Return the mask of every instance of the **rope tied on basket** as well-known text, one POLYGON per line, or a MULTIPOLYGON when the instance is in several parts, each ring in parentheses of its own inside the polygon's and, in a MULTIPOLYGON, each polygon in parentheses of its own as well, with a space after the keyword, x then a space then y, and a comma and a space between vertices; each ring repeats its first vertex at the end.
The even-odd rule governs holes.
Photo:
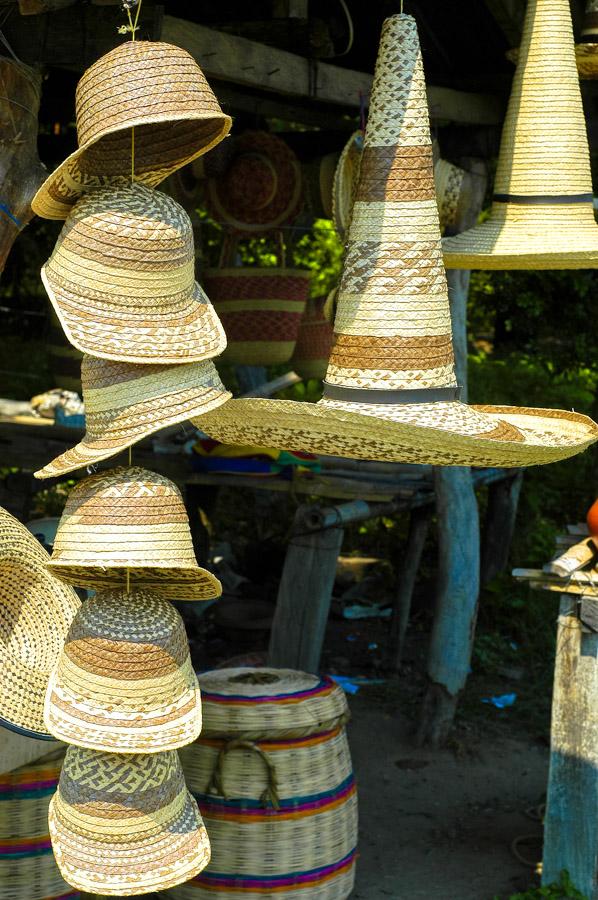
POLYGON ((277 811, 280 807, 280 800, 278 794, 278 785, 275 768, 268 756, 252 741, 237 739, 225 744, 220 751, 206 792, 220 795, 226 800, 230 799, 226 793, 223 782, 223 768, 226 755, 233 750, 242 749, 250 750, 257 753, 266 765, 268 780, 268 784, 260 796, 260 801, 266 809, 270 805, 277 811))

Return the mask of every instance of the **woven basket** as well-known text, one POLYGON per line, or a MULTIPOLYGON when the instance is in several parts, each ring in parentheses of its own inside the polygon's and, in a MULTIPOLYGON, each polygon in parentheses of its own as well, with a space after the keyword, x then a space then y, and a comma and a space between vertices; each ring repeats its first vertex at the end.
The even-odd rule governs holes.
POLYGON ((353 888, 357 837, 357 797, 345 727, 347 708, 343 692, 330 680, 290 670, 222 669, 200 676, 204 705, 204 730, 200 739, 180 752, 188 788, 196 796, 210 836, 213 861, 191 882, 171 890, 168 896, 181 900, 196 898, 226 897, 250 900, 299 897, 311 900, 344 900, 353 888))
POLYGON ((309 293, 310 271, 283 267, 263 268, 228 267, 216 269, 207 269, 204 274, 204 285, 224 328, 227 338, 227 347, 219 359, 238 365, 272 365, 288 362, 292 357, 299 332, 301 320, 309 293))
POLYGON ((322 380, 325 376, 333 340, 333 326, 324 313, 326 297, 321 297, 308 300, 300 325, 296 346, 291 361, 292 369, 304 379, 314 378, 322 380))
POLYGON ((50 900, 79 898, 79 892, 72 889, 61 877, 52 853, 48 825, 48 808, 51 797, 57 787, 64 751, 59 751, 51 755, 58 758, 39 761, 0 776, 0 900, 50 900))

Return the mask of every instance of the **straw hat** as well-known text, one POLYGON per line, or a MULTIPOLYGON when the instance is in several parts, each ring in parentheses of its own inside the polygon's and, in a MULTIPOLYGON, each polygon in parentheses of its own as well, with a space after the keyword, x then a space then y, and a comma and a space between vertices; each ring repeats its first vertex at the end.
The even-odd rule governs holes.
POLYGON ((76 90, 76 116, 79 147, 49 177, 37 192, 32 202, 33 211, 44 218, 63 219, 84 192, 118 180, 123 183, 130 183, 132 167, 132 144, 131 129, 134 125, 134 172, 136 180, 154 187, 173 172, 219 143, 230 131, 231 118, 223 113, 215 96, 195 60, 184 49, 162 42, 130 41, 122 44, 101 57, 82 75, 76 90))
POLYGON ((455 225, 457 219, 464 182, 467 178, 467 173, 462 169, 443 159, 438 159, 434 166, 434 178, 441 233, 455 225))
POLYGON ((81 367, 82 388, 86 419, 86 433, 80 443, 60 455, 36 473, 35 477, 42 479, 64 474, 114 456, 135 443, 167 426, 186 421, 224 403, 231 395, 224 387, 212 362, 208 361, 178 365, 140 365, 110 361, 84 355, 81 367))
POLYGON ((169 602, 156 594, 142 589, 129 593, 122 589, 99 593, 85 603, 73 621, 62 653, 49 682, 45 706, 46 727, 57 739, 91 749, 127 753, 151 753, 178 748, 196 739, 201 731, 201 704, 198 684, 191 662, 185 629, 180 615, 169 602))
POLYGON ((336 166, 332 187, 332 217, 336 230, 343 237, 349 226, 359 178, 360 167, 363 150, 364 132, 360 128, 352 134, 342 150, 336 166))
POLYGON ((590 79, 598 79, 598 0, 587 0, 584 20, 581 33, 581 42, 575 46, 575 51, 578 71, 581 78, 590 79))
POLYGON ((119 467, 87 478, 78 483, 69 494, 59 525, 48 566, 55 575, 71 584, 95 590, 124 589, 128 576, 131 588, 158 592, 165 599, 207 600, 219 597, 222 589, 219 581, 213 574, 197 565, 186 510, 178 487, 162 475, 137 467, 119 467))
POLYGON ((301 168, 295 154, 281 138, 264 131, 245 131, 235 142, 235 152, 225 176, 208 180, 205 199, 209 210, 216 221, 228 225, 237 232, 246 233, 264 232, 278 228, 292 221, 300 211, 303 200, 301 168))
POLYGON ((53 849, 59 869, 66 881, 76 889, 106 895, 127 896, 165 889, 185 881, 197 874, 208 864, 210 856, 209 840, 196 803, 188 792, 176 750, 152 754, 129 754, 103 753, 72 746, 67 749, 57 792, 50 803, 49 823, 53 849))
POLYGON ((432 154, 424 78, 415 20, 407 15, 395 15, 384 22, 370 105, 358 191, 350 227, 336 314, 334 341, 321 402, 313 404, 281 400, 236 399, 201 418, 201 430, 222 442, 277 447, 367 459, 453 465, 518 466, 550 462, 573 455, 598 439, 598 427, 589 418, 570 412, 508 407, 471 407, 459 401, 453 363, 451 322, 432 169, 432 154))
POLYGON ((43 722, 43 704, 49 676, 56 663, 70 624, 81 603, 72 588, 63 584, 46 568, 49 558, 47 553, 27 528, 0 507, 0 637, 1 641, 0 674, 0 725, 34 738, 50 739, 43 722))
POLYGON ((444 261, 447 268, 484 269, 548 269, 593 268, 598 267, 598 226, 594 220, 592 187, 588 143, 575 57, 569 0, 528 0, 519 58, 503 129, 491 211, 487 220, 473 228, 443 241, 444 261))
POLYGON ((69 215, 51 257, 42 270, 42 279, 55 310, 70 342, 80 350, 98 357, 130 363, 185 363, 209 359, 220 354, 226 348, 226 336, 212 305, 194 278, 194 246, 191 222, 183 208, 165 194, 138 184, 101 188, 83 197, 69 215))

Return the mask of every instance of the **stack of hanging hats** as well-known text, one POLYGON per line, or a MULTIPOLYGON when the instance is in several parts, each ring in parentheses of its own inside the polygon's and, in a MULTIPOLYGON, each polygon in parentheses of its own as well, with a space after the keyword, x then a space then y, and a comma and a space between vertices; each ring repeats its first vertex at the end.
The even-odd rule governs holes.
POLYGON ((587 0, 584 21, 582 27, 580 42, 575 47, 577 66, 580 77, 586 79, 598 79, 598 0, 587 0))
POLYGON ((369 459, 452 465, 518 466, 545 463, 575 455, 598 439, 598 426, 585 416, 571 412, 521 407, 470 406, 460 402, 453 364, 451 321, 432 169, 432 155, 425 84, 416 24, 411 16, 399 14, 384 21, 372 92, 359 184, 350 227, 335 322, 335 335, 321 402, 314 404, 282 400, 236 399, 200 418, 202 431, 224 443, 267 446, 369 459))
POLYGON ((594 218, 592 186, 588 143, 576 62, 569 0, 529 0, 527 8, 519 57, 503 129, 491 211, 484 223, 443 241, 444 261, 448 268, 483 269, 557 269, 596 268, 598 264, 598 225, 594 218))

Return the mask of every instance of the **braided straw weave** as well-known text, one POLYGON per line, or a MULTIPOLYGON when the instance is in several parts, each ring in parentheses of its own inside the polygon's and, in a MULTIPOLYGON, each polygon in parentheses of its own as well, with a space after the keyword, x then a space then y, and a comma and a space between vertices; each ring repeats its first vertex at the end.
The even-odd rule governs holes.
POLYGON ((125 587, 128 573, 131 588, 158 592, 163 598, 185 600, 206 600, 221 596, 221 584, 213 574, 197 565, 186 510, 178 487, 162 475, 137 467, 120 467, 87 478, 78 483, 69 494, 59 525, 48 567, 56 576, 72 584, 94 590, 109 590, 125 587))
POLYGON ((63 584, 47 569, 48 555, 36 538, 4 509, 0 507, 0 724, 32 737, 49 738, 43 719, 43 704, 49 676, 56 663, 69 627, 80 605, 80 601, 72 588, 63 584))
POLYGON ((252 898, 301 897, 331 900, 346 898, 352 890, 357 839, 357 798, 350 754, 343 722, 346 717, 346 701, 340 689, 328 680, 320 681, 314 676, 290 670, 232 669, 206 673, 199 678, 206 696, 205 721, 208 733, 227 732, 230 740, 204 736, 180 752, 188 787, 199 802, 212 843, 212 863, 192 882, 174 889, 169 895, 178 900, 217 896, 252 898), (254 732, 253 740, 246 737, 245 728, 254 732))
POLYGON ((462 169, 443 159, 439 159, 434 166, 434 177, 441 233, 447 228, 455 225, 458 211, 462 186, 467 173, 462 169))
POLYGON ((207 269, 204 274, 204 283, 226 332, 227 346, 221 356, 222 361, 239 365, 271 365, 288 362, 294 351, 309 291, 311 272, 306 270, 285 268, 252 268, 232 267, 217 269, 207 269))
POLYGON ((361 163, 360 179, 350 227, 335 322, 335 335, 325 383, 324 398, 316 404, 254 399, 233 400, 201 418, 201 430, 222 442, 283 448, 360 458, 449 465, 519 466, 550 462, 576 454, 598 439, 598 427, 588 418, 571 412, 503 407, 471 407, 450 398, 425 400, 430 388, 434 397, 455 393, 451 323, 435 193, 427 103, 420 48, 414 18, 400 14, 384 21, 361 163))
POLYGON ((211 304, 194 278, 194 246, 191 222, 185 210, 167 195, 139 184, 101 188, 83 197, 69 215, 50 259, 42 270, 42 279, 57 314, 70 342, 80 350, 98 357, 129 363, 182 363, 209 359, 220 354, 226 345, 224 331, 211 304))
POLYGON ((181 617, 171 604, 156 594, 145 590, 115 590, 97 594, 85 603, 73 621, 57 665, 50 679, 46 696, 45 719, 48 730, 58 739, 86 748, 125 753, 151 753, 178 748, 197 739, 201 730, 201 706, 199 688, 191 663, 185 629, 181 617))
POLYGON ((48 808, 51 797, 58 783, 64 749, 47 758, 0 776, 0 900, 75 900, 80 894, 72 890, 61 877, 53 857, 48 826, 48 808))
POLYGON ((58 789, 50 804, 49 822, 52 845, 58 866, 65 880, 75 888, 108 896, 127 896, 165 889, 193 877, 205 867, 210 857, 209 840, 196 803, 187 790, 176 750, 151 754, 128 754, 104 753, 72 746, 67 749, 58 789))
POLYGON ((304 379, 314 378, 322 380, 325 376, 333 340, 333 326, 324 313, 324 308, 326 297, 308 299, 300 324, 296 345, 290 363, 293 370, 304 379))
POLYGON ((32 201, 33 211, 44 218, 63 219, 84 192, 108 184, 129 183, 131 168, 131 127, 135 126, 135 179, 153 188, 170 174, 218 144, 230 130, 231 118, 223 113, 201 70, 193 58, 181 48, 162 42, 128 41, 105 54, 84 73, 78 84, 76 95, 76 115, 79 147, 46 180, 32 201))
POLYGON ((49 478, 82 468, 116 455, 135 443, 167 426, 186 421, 222 404, 232 395, 224 389, 213 362, 208 361, 175 365, 140 365, 106 360, 84 354, 81 366, 81 377, 86 420, 86 434, 80 443, 58 456, 35 474, 39 479, 49 478))
POLYGON ((500 269, 546 269, 593 268, 598 266, 598 226, 594 219, 589 151, 574 49, 569 0, 528 0, 519 57, 504 125, 494 188, 495 198, 488 219, 474 228, 444 240, 444 263, 448 268, 500 269))
POLYGON ((349 227, 356 192, 359 181, 360 166, 363 149, 363 141, 364 135, 362 130, 357 130, 351 136, 342 150, 335 169, 332 185, 332 218, 337 231, 343 238, 349 227))

